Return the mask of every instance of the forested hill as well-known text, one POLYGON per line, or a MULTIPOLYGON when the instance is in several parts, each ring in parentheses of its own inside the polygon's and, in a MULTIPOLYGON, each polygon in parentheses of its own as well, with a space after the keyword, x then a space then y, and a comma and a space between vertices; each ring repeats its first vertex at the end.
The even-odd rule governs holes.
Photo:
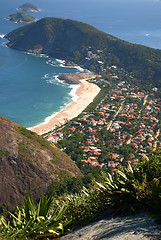
POLYGON ((90 46, 95 49, 99 49, 107 46, 108 42, 115 40, 117 39, 102 32, 87 24, 71 20, 67 20, 55 18, 43 18, 37 22, 32 24, 24 28, 24 27, 17 29, 6 35, 10 42, 8 46, 21 50, 30 51, 30 50, 34 51, 35 50, 40 52, 49 54, 50 56, 57 57, 67 58, 68 57, 73 57, 76 53, 77 50, 81 53, 90 46))
POLYGON ((6 37, 9 41, 8 46, 20 50, 38 53, 45 53, 53 57, 71 60, 79 64, 81 64, 96 72, 100 72, 100 65, 97 60, 103 61, 105 67, 108 65, 116 65, 125 68, 130 72, 131 70, 141 82, 144 86, 145 83, 150 86, 150 84, 157 87, 161 87, 161 51, 153 49, 143 46, 129 43, 102 32, 87 24, 78 21, 53 18, 44 18, 34 23, 33 23, 15 30, 6 35, 6 37), (89 61, 88 57, 89 51, 93 53, 93 58, 89 61))

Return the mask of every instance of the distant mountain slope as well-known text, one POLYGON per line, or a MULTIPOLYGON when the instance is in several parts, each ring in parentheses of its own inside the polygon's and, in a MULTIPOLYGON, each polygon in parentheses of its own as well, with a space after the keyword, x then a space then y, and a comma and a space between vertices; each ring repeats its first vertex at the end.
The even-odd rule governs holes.
POLYGON ((80 171, 72 160, 65 154, 55 147, 54 147, 46 140, 34 133, 29 131, 18 124, 14 123, 7 119, 0 117, 0 204, 6 203, 12 208, 23 204, 24 196, 29 190, 35 199, 41 195, 46 193, 48 187, 53 180, 59 180, 63 175, 68 176, 74 177, 82 175, 80 171))
POLYGON ((74 55, 76 51, 82 52, 85 48, 92 44, 92 47, 94 44, 96 48, 105 46, 107 44, 107 40, 115 40, 115 38, 102 32, 87 24, 71 20, 67 20, 55 18, 43 18, 37 22, 29 25, 26 27, 17 29, 6 35, 10 42, 7 46, 20 50, 43 53, 46 53, 54 57, 59 57, 66 58, 74 55))
POLYGON ((26 3, 22 5, 18 8, 18 9, 22 11, 27 11, 36 12, 41 10, 39 9, 31 3, 26 3))
POLYGON ((67 20, 55 18, 44 18, 34 23, 30 24, 26 26, 15 30, 4 36, 10 41, 7 46, 20 50, 37 53, 45 53, 53 57, 67 59, 74 61, 76 63, 81 64, 90 69, 98 73, 100 69, 100 64, 98 63, 98 59, 103 60, 105 68, 108 65, 116 65, 128 69, 129 71, 133 71, 136 76, 140 81, 142 85, 148 84, 149 88, 151 84, 161 88, 161 51, 153 49, 143 46, 129 43, 102 32, 87 24, 72 20, 67 19, 67 20), (98 56, 89 61, 87 58, 89 50, 98 56))
POLYGON ((9 19, 10 21, 22 23, 30 23, 36 21, 36 19, 34 17, 30 16, 25 13, 21 12, 17 12, 17 13, 9 15, 6 19, 9 19))

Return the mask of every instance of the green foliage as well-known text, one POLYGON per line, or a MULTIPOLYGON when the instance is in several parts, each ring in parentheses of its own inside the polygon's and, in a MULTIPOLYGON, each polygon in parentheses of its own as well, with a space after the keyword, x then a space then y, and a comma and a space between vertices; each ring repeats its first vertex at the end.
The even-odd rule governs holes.
POLYGON ((60 181, 58 182, 53 180, 52 184, 50 184, 49 188, 48 186, 48 190, 47 194, 48 196, 52 196, 56 197, 61 196, 67 193, 70 194, 72 194, 79 193, 83 187, 84 186, 88 187, 89 189, 89 186, 91 183, 93 179, 93 176, 91 172, 90 176, 87 172, 87 175, 83 176, 84 177, 79 176, 75 178, 75 177, 72 178, 68 176, 63 176, 59 174, 60 181), (61 177, 63 178, 60 178, 61 177))
POLYGON ((23 143, 19 143, 19 153, 22 157, 24 154, 24 150, 26 149, 27 145, 23 143))
POLYGON ((51 146, 50 142, 45 139, 41 136, 39 136, 35 133, 31 131, 30 131, 27 129, 23 127, 19 127, 18 126, 17 131, 26 137, 34 141, 35 143, 38 142, 41 146, 51 150, 53 150, 53 148, 51 146))
POLYGON ((73 228, 79 227, 84 225, 95 219, 96 215, 97 217, 99 213, 101 213, 104 208, 103 201, 98 197, 98 193, 94 190, 88 190, 85 188, 84 187, 80 194, 69 195, 68 194, 66 198, 68 202, 68 204, 67 213, 66 211, 67 216, 71 216, 72 220, 70 227, 73 228))
POLYGON ((147 208, 161 214, 160 208, 161 202, 161 157, 157 156, 149 158, 143 158, 141 162, 136 166, 128 165, 128 168, 123 167, 121 170, 117 170, 113 173, 104 174, 103 177, 102 182, 97 182, 96 184, 100 191, 100 196, 106 199, 108 203, 112 204, 117 211, 125 214, 126 213, 134 212, 137 208, 147 208))
POLYGON ((108 88, 105 88, 101 89, 101 90, 98 95, 94 98, 93 102, 89 104, 89 106, 83 111, 86 112, 93 112, 91 111, 95 110, 96 107, 100 102, 108 93, 109 92, 108 88))
POLYGON ((64 226, 68 225, 69 221, 63 221, 63 217, 64 217, 67 205, 63 204, 58 206, 55 202, 55 205, 52 197, 48 198, 46 197, 41 197, 39 203, 36 205, 34 204, 30 194, 29 194, 24 201, 24 206, 21 208, 17 208, 14 214, 10 213, 10 221, 6 219, 2 216, 0 220, 0 225, 2 229, 2 234, 8 238, 14 239, 17 238, 24 239, 22 238, 27 238, 31 239, 36 237, 36 239, 53 236, 58 236, 64 232, 64 226))

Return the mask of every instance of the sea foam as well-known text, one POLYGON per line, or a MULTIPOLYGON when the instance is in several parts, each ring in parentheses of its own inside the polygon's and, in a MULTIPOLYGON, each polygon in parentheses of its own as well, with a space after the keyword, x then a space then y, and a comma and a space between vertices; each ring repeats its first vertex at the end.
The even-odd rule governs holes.
POLYGON ((71 89, 72 88, 70 92, 69 91, 69 95, 73 98, 72 99, 73 102, 77 101, 79 97, 78 96, 76 93, 77 89, 81 86, 78 84, 76 85, 70 85, 71 89))
POLYGON ((64 85, 65 83, 58 78, 60 76, 53 73, 48 73, 46 74, 41 78, 43 79, 47 82, 46 83, 58 85, 64 85))
POLYGON ((6 34, 0 34, 0 38, 3 39, 5 35, 6 34))

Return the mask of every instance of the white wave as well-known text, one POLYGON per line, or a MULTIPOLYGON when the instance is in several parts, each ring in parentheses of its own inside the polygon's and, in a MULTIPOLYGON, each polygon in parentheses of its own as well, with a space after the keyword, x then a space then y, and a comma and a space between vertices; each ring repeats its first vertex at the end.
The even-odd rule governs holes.
POLYGON ((70 85, 71 88, 72 86, 71 92, 70 90, 69 94, 72 98, 73 103, 74 102, 77 101, 79 97, 78 96, 76 93, 76 92, 80 85, 78 84, 76 85, 70 85))
POLYGON ((8 47, 6 43, 6 40, 4 43, 3 41, 0 45, 4 47, 5 47, 9 48, 8 47))
POLYGON ((65 68, 66 66, 62 64, 60 64, 59 67, 65 68))
POLYGON ((70 66, 73 68, 77 68, 76 69, 80 71, 78 72, 84 72, 84 69, 82 67, 78 66, 70 66))
POLYGON ((66 61, 64 60, 59 59, 55 59, 56 61, 60 63, 65 64, 66 61))
POLYGON ((31 55, 36 55, 34 53, 26 52, 25 51, 26 54, 31 55))
POLYGON ((3 39, 5 35, 6 34, 0 34, 0 38, 3 39))
POLYGON ((43 74, 45 75, 41 78, 44 79, 45 79, 46 83, 58 85, 64 85, 64 82, 62 81, 58 78, 59 76, 60 75, 56 75, 53 73, 46 73, 48 74, 43 74))
POLYGON ((85 72, 91 73, 89 70, 85 69, 84 70, 81 66, 77 66, 73 65, 74 66, 70 65, 72 66, 67 66, 65 65, 66 61, 65 60, 57 59, 52 60, 54 59, 49 59, 45 62, 48 64, 54 67, 70 68, 72 69, 74 68, 78 70, 76 73, 85 72))
POLYGON ((42 78, 44 79, 48 77, 48 74, 45 74, 42 78))
POLYGON ((65 85, 64 81, 63 81, 58 78, 59 76, 60 75, 55 75, 55 79, 60 83, 62 84, 60 85, 65 85))
POLYGON ((55 60, 50 59, 47 61, 45 62, 51 66, 56 67, 67 67, 65 65, 65 61, 64 60, 54 59, 55 60))
POLYGON ((47 64, 55 67, 59 67, 60 65, 61 64, 57 64, 59 63, 51 59, 48 59, 46 62, 47 64))
POLYGON ((37 56, 45 58, 49 58, 49 56, 45 54, 40 54, 37 56))

